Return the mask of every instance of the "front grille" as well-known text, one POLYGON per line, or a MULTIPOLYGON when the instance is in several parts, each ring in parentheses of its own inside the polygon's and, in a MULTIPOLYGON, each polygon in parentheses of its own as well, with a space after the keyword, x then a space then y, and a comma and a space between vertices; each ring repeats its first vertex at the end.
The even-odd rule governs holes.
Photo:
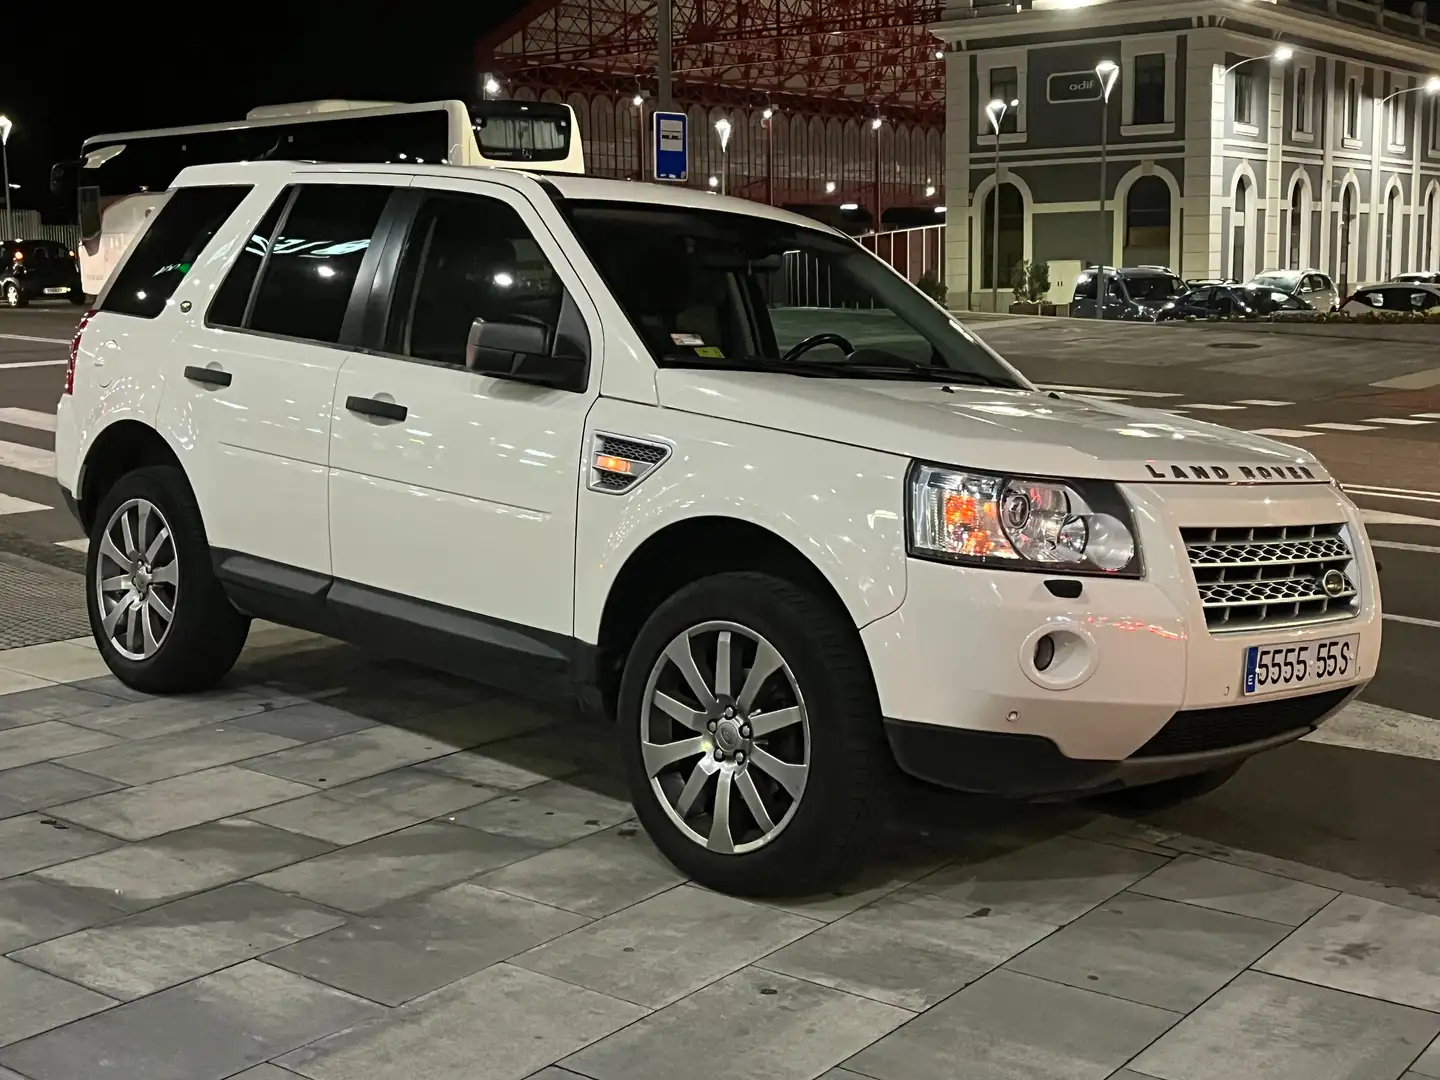
POLYGON ((1357 615, 1359 604, 1352 553, 1342 524, 1242 528, 1185 528, 1181 530, 1209 630, 1214 633, 1254 631, 1342 620, 1357 615), (1341 576, 1333 595, 1327 592, 1322 581, 1331 569, 1341 576))
POLYGON ((1211 752, 1248 745, 1291 733, 1303 733, 1314 728, 1331 712, 1342 704, 1354 688, 1342 688, 1299 697, 1214 708, 1179 711, 1141 748, 1131 757, 1144 758, 1211 752))

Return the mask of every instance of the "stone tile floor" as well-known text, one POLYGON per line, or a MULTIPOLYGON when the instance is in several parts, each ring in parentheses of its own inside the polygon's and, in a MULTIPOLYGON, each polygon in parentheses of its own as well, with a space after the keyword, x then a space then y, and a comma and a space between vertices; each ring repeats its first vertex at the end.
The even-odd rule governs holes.
POLYGON ((860 882, 836 894, 760 904, 722 896, 682 881, 632 821, 607 733, 478 688, 275 627, 259 627, 226 689, 189 699, 149 699, 122 688, 83 640, 0 652, 0 1080, 294 1080, 506 1080, 669 1080, 699 1067, 716 1080, 939 1080, 1296 1078, 1302 1080, 1440 1079, 1440 904, 1077 807, 1019 807, 913 792, 891 842, 860 882))

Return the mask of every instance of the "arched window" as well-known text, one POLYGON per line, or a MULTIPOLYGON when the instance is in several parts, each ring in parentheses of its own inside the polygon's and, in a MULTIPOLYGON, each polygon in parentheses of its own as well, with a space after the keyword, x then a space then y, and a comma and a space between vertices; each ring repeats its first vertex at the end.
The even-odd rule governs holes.
POLYGON ((1018 187, 1006 181, 986 194, 984 206, 983 263, 980 276, 983 289, 1008 289, 1014 265, 1024 259, 1024 198, 1018 187), (995 224, 997 190, 999 194, 999 277, 995 278, 996 231, 995 224))
POLYGON ((1398 270, 1401 262, 1399 247, 1402 238, 1400 192, 1398 187, 1392 187, 1386 198, 1385 229, 1383 252, 1384 262, 1382 273, 1385 280, 1390 280, 1398 270))
POLYGON ((1237 179, 1232 207, 1232 266, 1231 277, 1242 282, 1249 277, 1246 271, 1246 262, 1248 237, 1246 225, 1249 214, 1250 190, 1250 181, 1243 175, 1237 179))
POLYGON ((1302 268, 1302 240, 1308 215, 1305 208, 1303 185, 1297 181, 1293 186, 1289 210, 1288 267, 1297 270, 1302 268))
POLYGON ((1169 264, 1171 257, 1172 202, 1170 188, 1160 176, 1151 175, 1138 178, 1128 192, 1125 209, 1125 223, 1121 259, 1123 265, 1169 264))
POLYGON ((1353 281, 1355 245, 1356 191, 1355 185, 1347 183, 1343 189, 1339 226, 1339 277, 1342 287, 1342 293, 1346 292, 1348 283, 1353 281))
POLYGON ((1432 186, 1427 194, 1424 219, 1420 232, 1423 246, 1422 258, 1416 270, 1434 270, 1437 261, 1436 238, 1440 223, 1436 215, 1440 212, 1440 197, 1437 197, 1437 188, 1432 186))

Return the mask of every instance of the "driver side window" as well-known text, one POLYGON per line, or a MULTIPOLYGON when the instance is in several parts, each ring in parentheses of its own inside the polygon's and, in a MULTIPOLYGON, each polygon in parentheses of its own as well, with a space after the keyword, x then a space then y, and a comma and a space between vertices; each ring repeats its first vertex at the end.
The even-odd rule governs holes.
POLYGON ((476 320, 537 327, 543 331, 547 350, 554 344, 565 296, 564 286, 518 213, 505 202, 483 196, 460 194, 432 194, 423 202, 406 241, 385 333, 385 352, 464 368, 471 329, 476 320))

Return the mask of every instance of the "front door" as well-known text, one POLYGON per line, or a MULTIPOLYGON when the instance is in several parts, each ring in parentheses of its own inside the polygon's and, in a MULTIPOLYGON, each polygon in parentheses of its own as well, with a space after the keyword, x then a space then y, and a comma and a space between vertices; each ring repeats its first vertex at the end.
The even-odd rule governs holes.
MULTIPOLYGON (((570 340, 576 355, 600 356, 600 321, 539 210, 508 184, 418 177, 410 192, 414 215, 406 233, 392 236, 379 269, 384 325, 374 327, 374 351, 353 353, 344 363, 335 392, 331 432, 329 506, 335 586, 330 597, 354 622, 352 633, 369 637, 387 620, 411 626, 394 645, 402 650, 443 627, 451 639, 510 646, 542 667, 559 663, 572 633, 576 519, 585 419, 599 384, 599 370, 590 370, 586 392, 559 390, 476 373, 466 367, 467 343, 476 320, 543 327, 547 341, 570 340)), ((430 660, 442 667, 465 661, 448 661, 439 642, 430 660)))

